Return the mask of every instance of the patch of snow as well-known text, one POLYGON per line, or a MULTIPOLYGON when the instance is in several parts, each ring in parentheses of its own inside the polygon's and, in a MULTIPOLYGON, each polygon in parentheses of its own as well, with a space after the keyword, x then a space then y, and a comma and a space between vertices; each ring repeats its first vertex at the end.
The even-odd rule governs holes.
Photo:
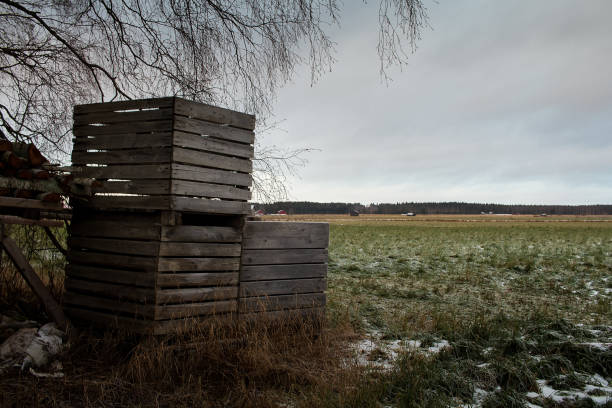
POLYGON ((427 349, 428 352, 432 354, 436 354, 443 350, 445 348, 449 347, 450 343, 446 340, 442 340, 438 342, 437 342, 432 346, 427 349))
POLYGON ((525 395, 529 398, 536 398, 540 397, 551 399, 558 403, 579 399, 591 399, 595 404, 602 405, 612 401, 612 388, 606 387, 599 387, 591 385, 586 385, 583 391, 575 390, 557 390, 548 385, 547 380, 537 380, 539 389, 539 393, 534 392, 530 392, 525 395), (609 395, 594 396, 587 393, 594 390, 602 391, 609 395))
POLYGON ((577 344, 591 347, 592 348, 602 351, 609 351, 612 347, 612 343, 594 342, 586 342, 582 343, 577 343, 577 344))

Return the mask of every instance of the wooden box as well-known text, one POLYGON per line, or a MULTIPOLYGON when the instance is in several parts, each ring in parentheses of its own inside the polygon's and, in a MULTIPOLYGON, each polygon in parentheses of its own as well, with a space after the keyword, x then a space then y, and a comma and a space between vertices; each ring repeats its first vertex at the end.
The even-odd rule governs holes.
POLYGON ((254 116, 174 97, 165 98, 79 105, 74 108, 74 141, 72 163, 82 177, 97 178, 102 184, 94 187, 95 197, 91 200, 76 202, 77 205, 101 209, 131 209, 187 211, 220 214, 248 214, 250 194, 255 120, 254 116))
POLYGON ((191 319, 199 319, 216 315, 224 318, 237 312, 237 305, 242 234, 240 219, 235 217, 186 215, 171 212, 95 211, 80 209, 74 212, 69 243, 68 265, 66 271, 64 307, 70 318, 102 326, 118 326, 134 331, 161 334, 180 328, 191 319))
POLYGON ((269 317, 281 317, 298 311, 302 313, 321 313, 326 303, 325 291, 326 287, 329 235, 329 223, 263 222, 252 221, 246 223, 242 245, 238 309, 240 313, 255 317, 265 315, 269 317))

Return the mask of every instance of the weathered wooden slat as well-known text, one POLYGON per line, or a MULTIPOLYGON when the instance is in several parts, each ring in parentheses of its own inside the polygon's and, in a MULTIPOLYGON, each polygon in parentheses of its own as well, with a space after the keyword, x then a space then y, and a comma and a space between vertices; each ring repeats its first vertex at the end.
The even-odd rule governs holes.
POLYGON ((187 258, 167 258, 159 257, 158 270, 160 272, 203 271, 238 271, 240 267, 240 260, 238 257, 228 258, 205 258, 201 257, 187 258))
POLYGON ((165 305, 156 307, 156 320, 173 319, 195 316, 228 313, 237 311, 237 301, 235 300, 215 301, 200 303, 194 303, 182 305, 165 305))
POLYGON ((197 302, 223 300, 232 299, 236 299, 238 294, 238 286, 225 286, 223 287, 191 288, 171 289, 161 289, 157 291, 157 304, 163 304, 197 302))
POLYGON ((250 203, 239 201, 226 201, 201 198, 182 197, 178 196, 172 196, 171 199, 172 205, 172 209, 179 211, 201 212, 215 214, 250 214, 250 203))
POLYGON ((68 254, 68 259, 70 263, 75 263, 87 265, 94 265, 113 268, 129 269, 154 272, 156 269, 156 261, 154 257, 143 257, 127 255, 123 255, 90 251, 84 251, 70 250, 68 254))
POLYGON ((299 264, 326 263, 328 258, 327 249, 246 249, 242 251, 242 261, 243 265, 263 265, 286 264, 299 264))
MULTIPOLYGON (((124 329, 133 332, 148 334, 157 334, 155 330, 156 324, 154 321, 131 318, 123 316, 119 316, 115 313, 109 312, 96 311, 75 307, 63 306, 66 313, 71 319, 91 325, 98 326, 105 328, 124 329)), ((161 331, 159 334, 167 333, 169 329, 167 329, 162 333, 161 331)))
POLYGON ((172 108, 164 108, 160 109, 151 109, 134 111, 106 112, 96 112, 74 115, 74 125, 76 126, 92 124, 111 124, 129 122, 138 122, 155 120, 170 119, 172 118, 172 108))
POLYGON ((254 146, 241 143, 235 143, 231 141, 220 140, 215 138, 198 134, 182 132, 177 130, 173 134, 173 143, 175 146, 218 153, 250 159, 254 157, 254 146))
POLYGON ((68 322, 60 306, 43 283, 35 272, 23 253, 13 239, 4 235, 4 229, 2 232, 0 250, 4 250, 28 285, 44 305, 47 313, 61 330, 66 330, 68 326, 68 322))
POLYGON ((296 309, 318 307, 324 306, 326 302, 326 295, 323 293, 307 293, 309 294, 284 295, 259 297, 241 298, 239 300, 239 313, 260 312, 289 309, 296 309))
POLYGON ((69 241, 69 245, 71 248, 82 249, 86 249, 104 252, 112 252, 121 254, 149 256, 157 256, 160 244, 154 241, 144 241, 107 238, 95 238, 72 236, 69 241))
POLYGON ((91 266, 75 264, 69 264, 66 269, 66 274, 70 277, 76 277, 80 278, 113 283, 146 287, 155 287, 156 281, 156 277, 154 272, 141 272, 91 266))
POLYGON ((86 201, 79 202, 79 205, 95 209, 137 209, 160 210, 171 209, 171 196, 96 196, 86 201))
POLYGON ((176 195, 195 196, 203 197, 220 198, 239 200, 249 200, 251 197, 251 192, 248 190, 229 186, 181 180, 172 180, 171 192, 176 195))
POLYGON ((253 130, 255 127, 255 116, 218 107, 190 101, 180 98, 175 98, 174 110, 175 114, 221 124, 226 124, 238 128, 253 130))
POLYGON ((326 287, 326 279, 293 279, 291 280, 277 280, 265 281, 243 282, 240 283, 240 297, 265 296, 304 293, 323 292, 326 287))
POLYGON ((92 219, 93 220, 72 223, 70 228, 72 236, 87 237, 116 238, 120 238, 140 240, 154 240, 159 239, 160 233, 160 229, 159 225, 152 224, 149 226, 134 226, 127 223, 114 223, 106 221, 100 221, 92 219))
POLYGON ((308 321, 319 322, 325 317, 325 308, 304 308, 302 309, 296 309, 273 311, 248 313, 240 314, 240 319, 244 321, 257 321, 286 322, 288 323, 300 321, 301 322, 305 320, 308 321))
POLYGON ((288 279, 319 278, 324 278, 327 274, 327 264, 295 264, 291 265, 266 265, 248 266, 242 265, 240 273, 240 278, 241 282, 246 281, 271 280, 288 279))
POLYGON ((63 203, 45 202, 34 199, 15 198, 9 197, 0 197, 0 207, 8 207, 29 208, 51 210, 63 210, 63 203))
POLYGON ((254 143, 254 134, 252 131, 228 126, 224 126, 217 124, 192 118, 188 118, 183 116, 175 116, 174 125, 174 130, 200 135, 206 135, 210 137, 217 138, 224 140, 242 143, 246 145, 250 145, 254 143))
POLYGON ((159 248, 159 256, 174 257, 220 257, 218 256, 233 257, 240 256, 241 250, 240 244, 197 243, 185 242, 161 242, 159 248))
POLYGON ((160 217, 159 213, 136 212, 130 211, 111 211, 113 212, 78 208, 73 210, 73 215, 72 219, 80 223, 97 222, 104 222, 109 224, 135 227, 141 227, 160 226, 160 217))
POLYGON ((102 167, 89 167, 83 166, 78 168, 78 172, 74 173, 79 175, 77 176, 104 179, 126 179, 130 180, 141 179, 169 179, 171 174, 171 166, 167 164, 141 165, 133 164, 135 165, 114 165, 102 167))
POLYGON ((63 297, 64 304, 75 306, 81 306, 93 309, 107 310, 111 311, 124 313, 149 318, 155 318, 155 306, 151 305, 134 303, 122 301, 95 296, 85 295, 69 291, 67 291, 63 297))
POLYGON ((125 164, 136 163, 140 164, 163 163, 172 163, 172 148, 158 148, 154 149, 148 148, 142 148, 136 149, 116 150, 100 152, 95 152, 73 151, 72 156, 72 161, 73 165, 97 164, 125 164))
POLYGON ((174 97, 166 97, 162 98, 154 98, 134 100, 125 101, 109 102, 98 103, 78 105, 74 106, 74 116, 95 112, 107 112, 138 109, 163 108, 168 108, 174 106, 174 97))
POLYGON ((250 174, 241 173, 223 170, 213 169, 181 164, 172 164, 172 178, 185 180, 205 182, 220 184, 244 186, 251 186, 252 182, 252 178, 250 174))
POLYGON ((204 226, 194 226, 182 225, 180 226, 166 226, 162 227, 161 235, 162 241, 179 242, 188 242, 193 243, 197 242, 224 243, 235 243, 241 241, 241 233, 239 229, 230 227, 204 226))
POLYGON ((212 272, 210 273, 173 273, 157 274, 157 285, 160 287, 179 287, 210 286, 238 285, 239 276, 238 272, 230 272, 216 273, 212 272))
POLYGON ((270 222, 252 221, 246 223, 243 248, 248 249, 260 249, 305 248, 327 248, 329 245, 329 224, 324 223, 270 222))
POLYGON ((100 150, 128 149, 154 147, 168 147, 172 145, 172 132, 162 132, 164 133, 141 134, 131 133, 133 134, 110 135, 101 135, 77 138, 74 140, 73 151, 83 151, 95 149, 100 150))
POLYGON ((65 280, 65 286, 66 290, 76 293, 92 293, 98 296, 117 299, 123 299, 136 302, 150 304, 155 302, 155 292, 154 288, 145 288, 121 285, 122 284, 105 283, 80 279, 70 278, 65 280))
POLYGON ((133 194, 160 195, 166 195, 171 193, 170 184, 171 184, 169 179, 161 180, 141 180, 119 181, 110 181, 102 182, 102 187, 96 187, 92 190, 96 193, 110 193, 133 194))
POLYGON ((24 217, 9 215, 0 215, 0 223, 5 224, 28 225, 34 225, 46 227, 64 227, 64 222, 60 220, 38 219, 22 218, 24 217))
POLYGON ((189 164, 194 165, 248 173, 252 172, 252 161, 247 159, 230 157, 212 153, 178 147, 174 147, 172 150, 172 161, 178 163, 189 164))
POLYGON ((172 120, 157 120, 159 121, 137 122, 119 123, 115 124, 95 126, 97 125, 86 125, 74 127, 73 132, 74 136, 78 137, 100 135, 118 135, 125 133, 141 133, 146 134, 150 132, 167 132, 172 130, 172 120))

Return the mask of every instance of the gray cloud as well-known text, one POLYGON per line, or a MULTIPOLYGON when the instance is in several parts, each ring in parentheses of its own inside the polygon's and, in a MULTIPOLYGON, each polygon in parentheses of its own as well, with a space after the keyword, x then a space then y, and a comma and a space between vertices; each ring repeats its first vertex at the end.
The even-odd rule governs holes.
POLYGON ((309 164, 300 172, 301 178, 292 182, 292 199, 320 201, 390 201, 453 200, 519 203, 612 203, 612 57, 612 1, 569 1, 515 2, 470 1, 430 4, 431 30, 426 30, 418 49, 403 72, 392 70, 392 83, 387 86, 381 83, 375 49, 377 32, 376 5, 363 6, 360 2, 347 6, 341 29, 335 34, 338 45, 337 62, 331 71, 310 88, 308 72, 301 72, 279 95, 276 112, 286 132, 277 131, 265 136, 265 142, 290 147, 314 147, 322 150, 309 155, 309 164))

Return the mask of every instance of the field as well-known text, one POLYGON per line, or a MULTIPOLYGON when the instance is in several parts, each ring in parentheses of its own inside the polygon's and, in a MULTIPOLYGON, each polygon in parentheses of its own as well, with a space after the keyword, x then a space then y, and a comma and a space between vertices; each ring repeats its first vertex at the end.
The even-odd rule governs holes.
MULTIPOLYGON (((612 217, 454 216, 313 216, 264 217, 268 220, 331 222, 327 324, 322 331, 294 324, 278 327, 205 328, 185 337, 159 339, 109 336, 88 332, 71 341, 75 344, 63 357, 66 375, 64 380, 34 379, 26 374, 6 373, 2 378, 0 403, 22 405, 87 405, 274 406, 297 407, 324 406, 489 407, 571 407, 612 406, 612 280, 612 217), (226 339, 242 335, 243 341, 228 347, 226 339)), ((4 277, 10 268, 3 266, 4 277)), ((4 282, 3 297, 8 296, 4 282)))

